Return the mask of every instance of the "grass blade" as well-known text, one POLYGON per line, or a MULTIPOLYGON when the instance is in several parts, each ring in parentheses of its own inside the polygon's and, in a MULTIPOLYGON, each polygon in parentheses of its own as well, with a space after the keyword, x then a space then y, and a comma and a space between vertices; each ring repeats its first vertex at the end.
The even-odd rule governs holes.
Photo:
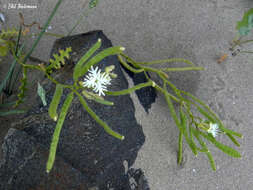
POLYGON ((9 110, 11 111, 1 112, 0 111, 0 116, 5 116, 13 114, 22 114, 26 112, 25 110, 9 110))
MULTIPOLYGON (((2 82, 0 86, 0 93, 2 93, 2 90, 5 88, 6 84, 10 77, 12 72, 13 72, 14 69, 17 62, 15 58, 15 61, 14 59, 9 70, 6 76, 2 82)), ((22 45, 18 52, 17 56, 18 58, 21 54, 24 47, 24 45, 22 45)))
POLYGON ((45 32, 54 16, 57 10, 62 2, 62 0, 58 0, 57 3, 54 8, 46 22, 43 27, 42 31, 40 32, 33 45, 29 52, 27 53, 24 59, 24 64, 25 64, 29 57, 33 52, 38 44, 41 38, 45 32))
POLYGON ((0 108, 3 108, 15 105, 16 102, 14 101, 15 102, 10 102, 2 104, 0 104, 0 108))

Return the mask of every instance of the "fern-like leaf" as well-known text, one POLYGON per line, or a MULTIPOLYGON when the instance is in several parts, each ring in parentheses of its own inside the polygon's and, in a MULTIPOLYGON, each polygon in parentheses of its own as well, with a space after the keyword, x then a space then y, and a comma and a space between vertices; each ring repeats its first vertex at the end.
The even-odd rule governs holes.
POLYGON ((53 54, 54 59, 51 59, 49 60, 50 64, 46 69, 47 72, 50 73, 52 72, 52 69, 59 69, 63 66, 61 65, 65 65, 65 58, 69 59, 70 57, 70 53, 72 50, 72 48, 70 47, 66 48, 65 50, 61 50, 60 48, 59 53, 60 54, 53 54))
POLYGON ((19 31, 14 28, 12 29, 8 29, 6 30, 2 29, 0 35, 0 39, 8 39, 13 37, 17 37, 19 32, 19 31))
POLYGON ((22 103, 25 96, 25 91, 27 90, 26 85, 27 87, 27 68, 23 67, 23 76, 21 80, 21 84, 19 88, 20 91, 18 95, 18 101, 17 99, 16 103, 14 107, 16 107, 21 103, 22 103))

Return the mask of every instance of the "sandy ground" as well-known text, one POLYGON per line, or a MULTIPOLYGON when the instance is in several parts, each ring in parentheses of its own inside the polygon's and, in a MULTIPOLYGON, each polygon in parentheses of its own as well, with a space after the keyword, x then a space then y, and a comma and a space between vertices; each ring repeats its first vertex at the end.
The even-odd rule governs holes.
MULTIPOLYGON (((217 64, 216 60, 224 53, 228 52, 229 43, 236 35, 235 27, 236 21, 240 20, 245 10, 253 7, 253 2, 249 0, 154 0, 101 0, 97 8, 90 12, 89 16, 79 25, 75 33, 81 33, 96 29, 102 29, 115 45, 123 45, 126 49, 126 53, 138 61, 144 61, 174 57, 180 57, 188 59, 200 66, 205 67, 205 71, 199 72, 174 74, 170 75, 174 83, 180 88, 188 90, 207 102, 219 115, 228 127, 242 133, 245 137, 240 140, 241 144, 239 150, 243 157, 239 159, 230 158, 214 148, 210 148, 217 164, 217 171, 213 172, 210 167, 207 158, 200 154, 196 159, 186 147, 184 153, 184 164, 180 167, 176 165, 177 143, 178 131, 170 116, 163 97, 159 96, 156 102, 152 107, 148 116, 144 111, 134 94, 132 95, 135 104, 137 121, 142 125, 147 140, 138 155, 134 167, 141 167, 145 172, 152 190, 193 190, 212 190, 216 189, 225 190, 243 190, 252 189, 253 183, 253 150, 252 146, 253 124, 252 116, 253 112, 253 82, 252 73, 253 69, 252 56, 238 56, 233 58, 229 57, 223 64, 217 64)), ((32 1, 22 0, 18 3, 35 4, 39 8, 27 10, 6 9, 2 6, 9 1, 3 0, 0 4, 0 9, 6 16, 7 26, 15 26, 18 22, 18 12, 22 11, 28 23, 34 20, 43 23, 57 0, 32 1)), ((51 31, 56 33, 65 34, 69 31, 74 22, 82 11, 86 1, 80 0, 74 1, 64 1, 51 25, 51 31)), ((48 61, 50 48, 53 42, 52 37, 45 37, 41 42, 34 55, 48 61)), ((218 139, 227 144, 232 145, 224 136, 220 135, 218 139)))

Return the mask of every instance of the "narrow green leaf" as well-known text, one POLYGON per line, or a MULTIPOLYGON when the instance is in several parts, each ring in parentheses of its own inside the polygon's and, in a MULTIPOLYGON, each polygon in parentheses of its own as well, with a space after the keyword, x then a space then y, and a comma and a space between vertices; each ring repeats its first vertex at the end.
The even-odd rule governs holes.
MULTIPOLYGON (((3 89, 5 88, 6 84, 9 79, 11 75, 11 74, 13 71, 15 67, 17 62, 16 59, 12 62, 12 63, 9 70, 8 71, 7 75, 6 76, 2 82, 1 81, 0 90, 0 94, 1 94, 3 89)), ((19 50, 17 56, 18 57, 20 56, 24 47, 24 45, 22 45, 19 50)))
MULTIPOLYGON (((233 157, 241 158, 239 157, 241 157, 240 153, 235 150, 232 148, 222 144, 220 142, 216 141, 216 140, 213 136, 209 135, 206 134, 201 131, 198 131, 199 134, 208 140, 218 148, 225 153, 233 157)), ((193 130, 195 130, 194 128, 193 130)))
POLYGON ((197 151, 202 152, 206 152, 207 150, 203 148, 199 148, 195 143, 193 136, 193 133, 191 125, 189 128, 190 138, 190 139, 194 145, 196 147, 197 151))
POLYGON ((118 55, 118 58, 120 62, 125 68, 134 73, 139 73, 144 71, 144 69, 136 69, 131 66, 125 62, 122 58, 122 56, 118 55))
POLYGON ((70 106, 72 102, 74 96, 73 92, 71 93, 69 93, 61 109, 61 111, 58 122, 57 123, 54 132, 52 140, 50 147, 49 157, 47 163, 46 170, 48 174, 51 170, 53 166, 55 159, 57 147, 61 130, 67 113, 70 106))
POLYGON ((53 98, 50 104, 49 108, 48 112, 49 110, 49 116, 55 121, 57 121, 58 117, 57 110, 59 104, 63 91, 63 86, 59 84, 57 84, 56 87, 53 98))
POLYGON ((106 132, 112 136, 121 140, 124 140, 124 136, 123 136, 118 133, 114 131, 103 121, 97 116, 95 112, 93 112, 84 99, 78 92, 75 92, 77 95, 79 99, 81 104, 82 104, 84 108, 91 116, 95 121, 103 127, 106 132))
POLYGON ((44 107, 45 106, 47 105, 46 98, 46 93, 44 89, 40 84, 38 81, 38 85, 37 92, 41 99, 44 107))
MULTIPOLYGON (((183 128, 186 128, 186 122, 184 118, 184 116, 182 122, 183 123, 181 123, 176 114, 174 106, 167 91, 166 90, 167 89, 164 89, 164 91, 163 92, 167 103, 172 117, 181 133, 183 133, 186 140, 189 145, 189 146, 194 154, 197 155, 197 153, 196 149, 192 143, 189 139, 185 129, 183 128)), ((165 88, 165 86, 163 87, 165 88)))
POLYGON ((198 141, 201 146, 202 146, 203 150, 205 150, 205 154, 206 154, 209 160, 211 166, 214 171, 216 171, 216 167, 215 162, 212 156, 212 155, 208 149, 205 142, 200 138, 197 130, 196 130, 192 133, 194 133, 194 135, 198 141))
POLYGON ((191 139, 190 140, 188 135, 187 128, 187 118, 184 112, 183 111, 182 107, 180 107, 180 116, 181 124, 183 132, 184 138, 185 136, 186 141, 191 149, 194 155, 197 155, 197 148, 191 139))
POLYGON ((182 62, 190 65, 194 65, 191 61, 181 58, 171 58, 169 59, 159 60, 148 62, 137 62, 137 64, 141 64, 150 65, 154 64, 169 63, 173 63, 171 62, 176 63, 182 63, 182 62))
POLYGON ((99 38, 98 40, 85 54, 77 63, 74 68, 73 77, 74 81, 77 81, 78 79, 81 75, 80 76, 81 69, 84 63, 98 50, 101 46, 101 39, 99 38))
POLYGON ((209 120, 210 122, 215 123, 217 122, 215 118, 213 118, 210 114, 200 107, 198 106, 196 106, 199 112, 209 120))
POLYGON ((240 147, 240 145, 238 141, 229 133, 227 133, 227 135, 230 139, 236 146, 240 147))
POLYGON ((233 135, 238 137, 242 137, 242 134, 235 132, 229 129, 225 128, 222 122, 218 117, 211 109, 209 106, 208 106, 203 102, 191 94, 187 92, 183 91, 180 91, 191 98, 196 102, 198 103, 206 109, 207 111, 206 111, 198 106, 199 105, 194 104, 194 106, 195 106, 202 111, 203 115, 207 117, 207 119, 213 119, 211 120, 210 121, 218 123, 219 127, 219 129, 227 134, 228 133, 232 134, 233 135), (208 113, 206 112, 208 111, 208 113))
POLYGON ((179 67, 175 68, 162 68, 161 70, 169 72, 181 71, 185 71, 200 70, 204 70, 204 68, 202 67, 179 67))
POLYGON ((214 171, 216 171, 216 165, 212 155, 210 151, 207 151, 206 154, 209 160, 211 166, 214 171))
POLYGON ((11 106, 15 105, 16 101, 12 102, 10 102, 2 104, 0 104, 0 108, 8 107, 11 106))
POLYGON ((113 55, 119 54, 123 51, 124 51, 125 48, 118 46, 114 47, 108 48, 102 51, 95 56, 93 57, 81 68, 80 73, 79 75, 82 76, 87 72, 89 68, 95 64, 100 62, 103 59, 108 56, 113 55))
POLYGON ((234 135, 240 137, 241 137, 243 136, 239 133, 233 131, 229 129, 225 128, 223 124, 217 116, 216 118, 214 114, 213 116, 213 114, 209 112, 209 113, 205 111, 205 110, 200 107, 196 105, 195 105, 200 113, 204 116, 210 121, 213 123, 217 123, 219 125, 219 129, 224 132, 228 135, 229 134, 234 135))
POLYGON ((114 103, 110 101, 104 100, 104 98, 95 94, 88 92, 84 90, 83 92, 82 90, 82 94, 88 99, 90 99, 96 102, 104 105, 113 106, 114 104, 114 103))
POLYGON ((180 131, 183 132, 183 129, 179 120, 176 114, 174 106, 172 102, 171 101, 170 96, 169 96, 167 91, 166 90, 165 88, 164 91, 164 95, 168 106, 172 117, 180 131))
POLYGON ((135 91, 148 86, 152 86, 153 82, 152 84, 152 81, 147 81, 149 82, 139 84, 135 86, 134 87, 119 91, 108 91, 104 93, 107 95, 116 96, 130 94, 135 91))
POLYGON ((182 160, 182 153, 183 139, 183 133, 181 132, 179 132, 178 147, 178 164, 181 164, 182 160))
MULTIPOLYGON (((176 114, 174 106, 172 102, 171 101, 170 96, 169 96, 167 91, 166 90, 164 85, 164 92, 165 98, 169 108, 171 115, 175 122, 177 126, 181 133, 183 133, 186 140, 189 145, 189 146, 194 154, 197 155, 197 153, 196 149, 192 143, 189 139, 187 134, 186 132, 187 130, 182 129, 185 128, 186 128, 186 122, 184 118, 184 116, 182 122, 183 123, 181 123, 176 114)), ((182 116, 182 111, 181 114, 182 116)))
POLYGON ((22 114, 26 112, 25 110, 9 110, 11 111, 6 111, 0 112, 0 116, 5 116, 13 114, 22 114))

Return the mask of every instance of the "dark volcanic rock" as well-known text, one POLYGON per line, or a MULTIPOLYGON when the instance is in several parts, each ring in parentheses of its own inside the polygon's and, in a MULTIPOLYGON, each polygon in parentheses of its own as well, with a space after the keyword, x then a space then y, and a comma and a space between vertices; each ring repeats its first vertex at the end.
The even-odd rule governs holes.
MULTIPOLYGON (((151 107, 151 104, 154 103, 157 97, 157 95, 155 90, 156 89, 151 86, 143 88, 135 91, 136 94, 140 102, 140 103, 143 107, 148 114, 150 112, 148 112, 151 107)), ((147 82, 147 80, 145 76, 144 72, 138 73, 134 73, 128 70, 122 65, 122 67, 128 75, 132 80, 134 84, 135 85, 136 85, 147 82)), ((129 64, 133 67, 135 68, 131 63, 127 63, 129 64)), ((147 71, 147 75, 151 78, 148 72, 147 71)))
POLYGON ((47 175, 45 171, 45 167, 48 155, 48 151, 44 148, 39 145, 34 138, 28 135, 24 132, 11 128, 8 132, 5 138, 4 143, 2 147, 3 155, 3 159, 0 163, 0 181, 1 179, 0 188, 2 190, 8 190, 49 189, 79 189, 88 190, 87 184, 87 180, 84 175, 81 174, 81 172, 75 169, 70 165, 65 162, 58 155, 56 159, 56 164, 50 175, 47 175))
MULTIPOLYGON (((96 114, 114 130, 125 136, 125 140, 121 141, 107 134, 101 126, 94 121, 92 117, 88 114, 79 102, 77 97, 75 97, 68 113, 62 129, 59 143, 57 151, 57 157, 69 168, 73 168, 74 174, 72 184, 80 185, 85 184, 80 189, 95 187, 103 190, 113 188, 119 190, 130 189, 129 178, 122 163, 127 160, 129 168, 134 163, 138 151, 144 142, 145 138, 141 126, 138 124, 134 115, 135 110, 132 100, 128 94, 123 96, 106 96, 105 99, 114 102, 114 106, 106 106, 88 100, 89 105, 96 114)), ((23 143, 14 148, 22 152, 22 155, 13 155, 17 161, 15 166, 24 165, 26 159, 29 155, 33 158, 37 155, 38 160, 32 158, 34 165, 30 166, 29 164, 23 169, 16 172, 18 181, 14 184, 24 185, 28 189, 31 187, 39 187, 45 177, 45 164, 51 139, 56 123, 49 118, 47 111, 48 107, 42 107, 41 101, 38 98, 33 108, 15 127, 23 127, 22 135, 30 135, 23 143), (33 182, 27 182, 31 176, 35 176, 33 182), (24 146, 27 142, 29 144, 28 149, 24 146), (39 151, 35 148, 40 145, 39 151), (37 170, 32 172, 31 170, 37 170)), ((98 38, 102 38, 102 45, 98 52, 113 45, 100 30, 88 33, 63 38, 56 41, 53 47, 52 54, 67 47, 72 47, 72 54, 70 59, 64 68, 54 74, 58 81, 62 81, 66 84, 72 84, 72 74, 73 68, 76 63, 87 50, 96 42, 98 38)), ((116 56, 109 56, 96 65, 103 70, 107 65, 115 65, 114 73, 118 75, 117 79, 113 79, 109 90, 115 91, 128 88, 128 84, 121 70, 116 56)), ((8 167, 3 177, 0 170, 0 181, 10 181, 10 175, 14 175, 14 167, 6 162, 0 167, 8 167)), ((46 80, 42 84, 47 92, 47 103, 51 100, 56 86, 46 80)), ((54 166, 54 170, 62 167, 62 164, 57 160, 54 166)), ((60 108, 67 94, 67 90, 65 90, 61 99, 60 108)), ((69 188, 70 184, 61 189, 79 189, 74 187, 69 188)), ((66 176, 73 175, 70 173, 62 173, 58 174, 66 176)), ((9 159, 8 155, 5 159, 9 159)))

